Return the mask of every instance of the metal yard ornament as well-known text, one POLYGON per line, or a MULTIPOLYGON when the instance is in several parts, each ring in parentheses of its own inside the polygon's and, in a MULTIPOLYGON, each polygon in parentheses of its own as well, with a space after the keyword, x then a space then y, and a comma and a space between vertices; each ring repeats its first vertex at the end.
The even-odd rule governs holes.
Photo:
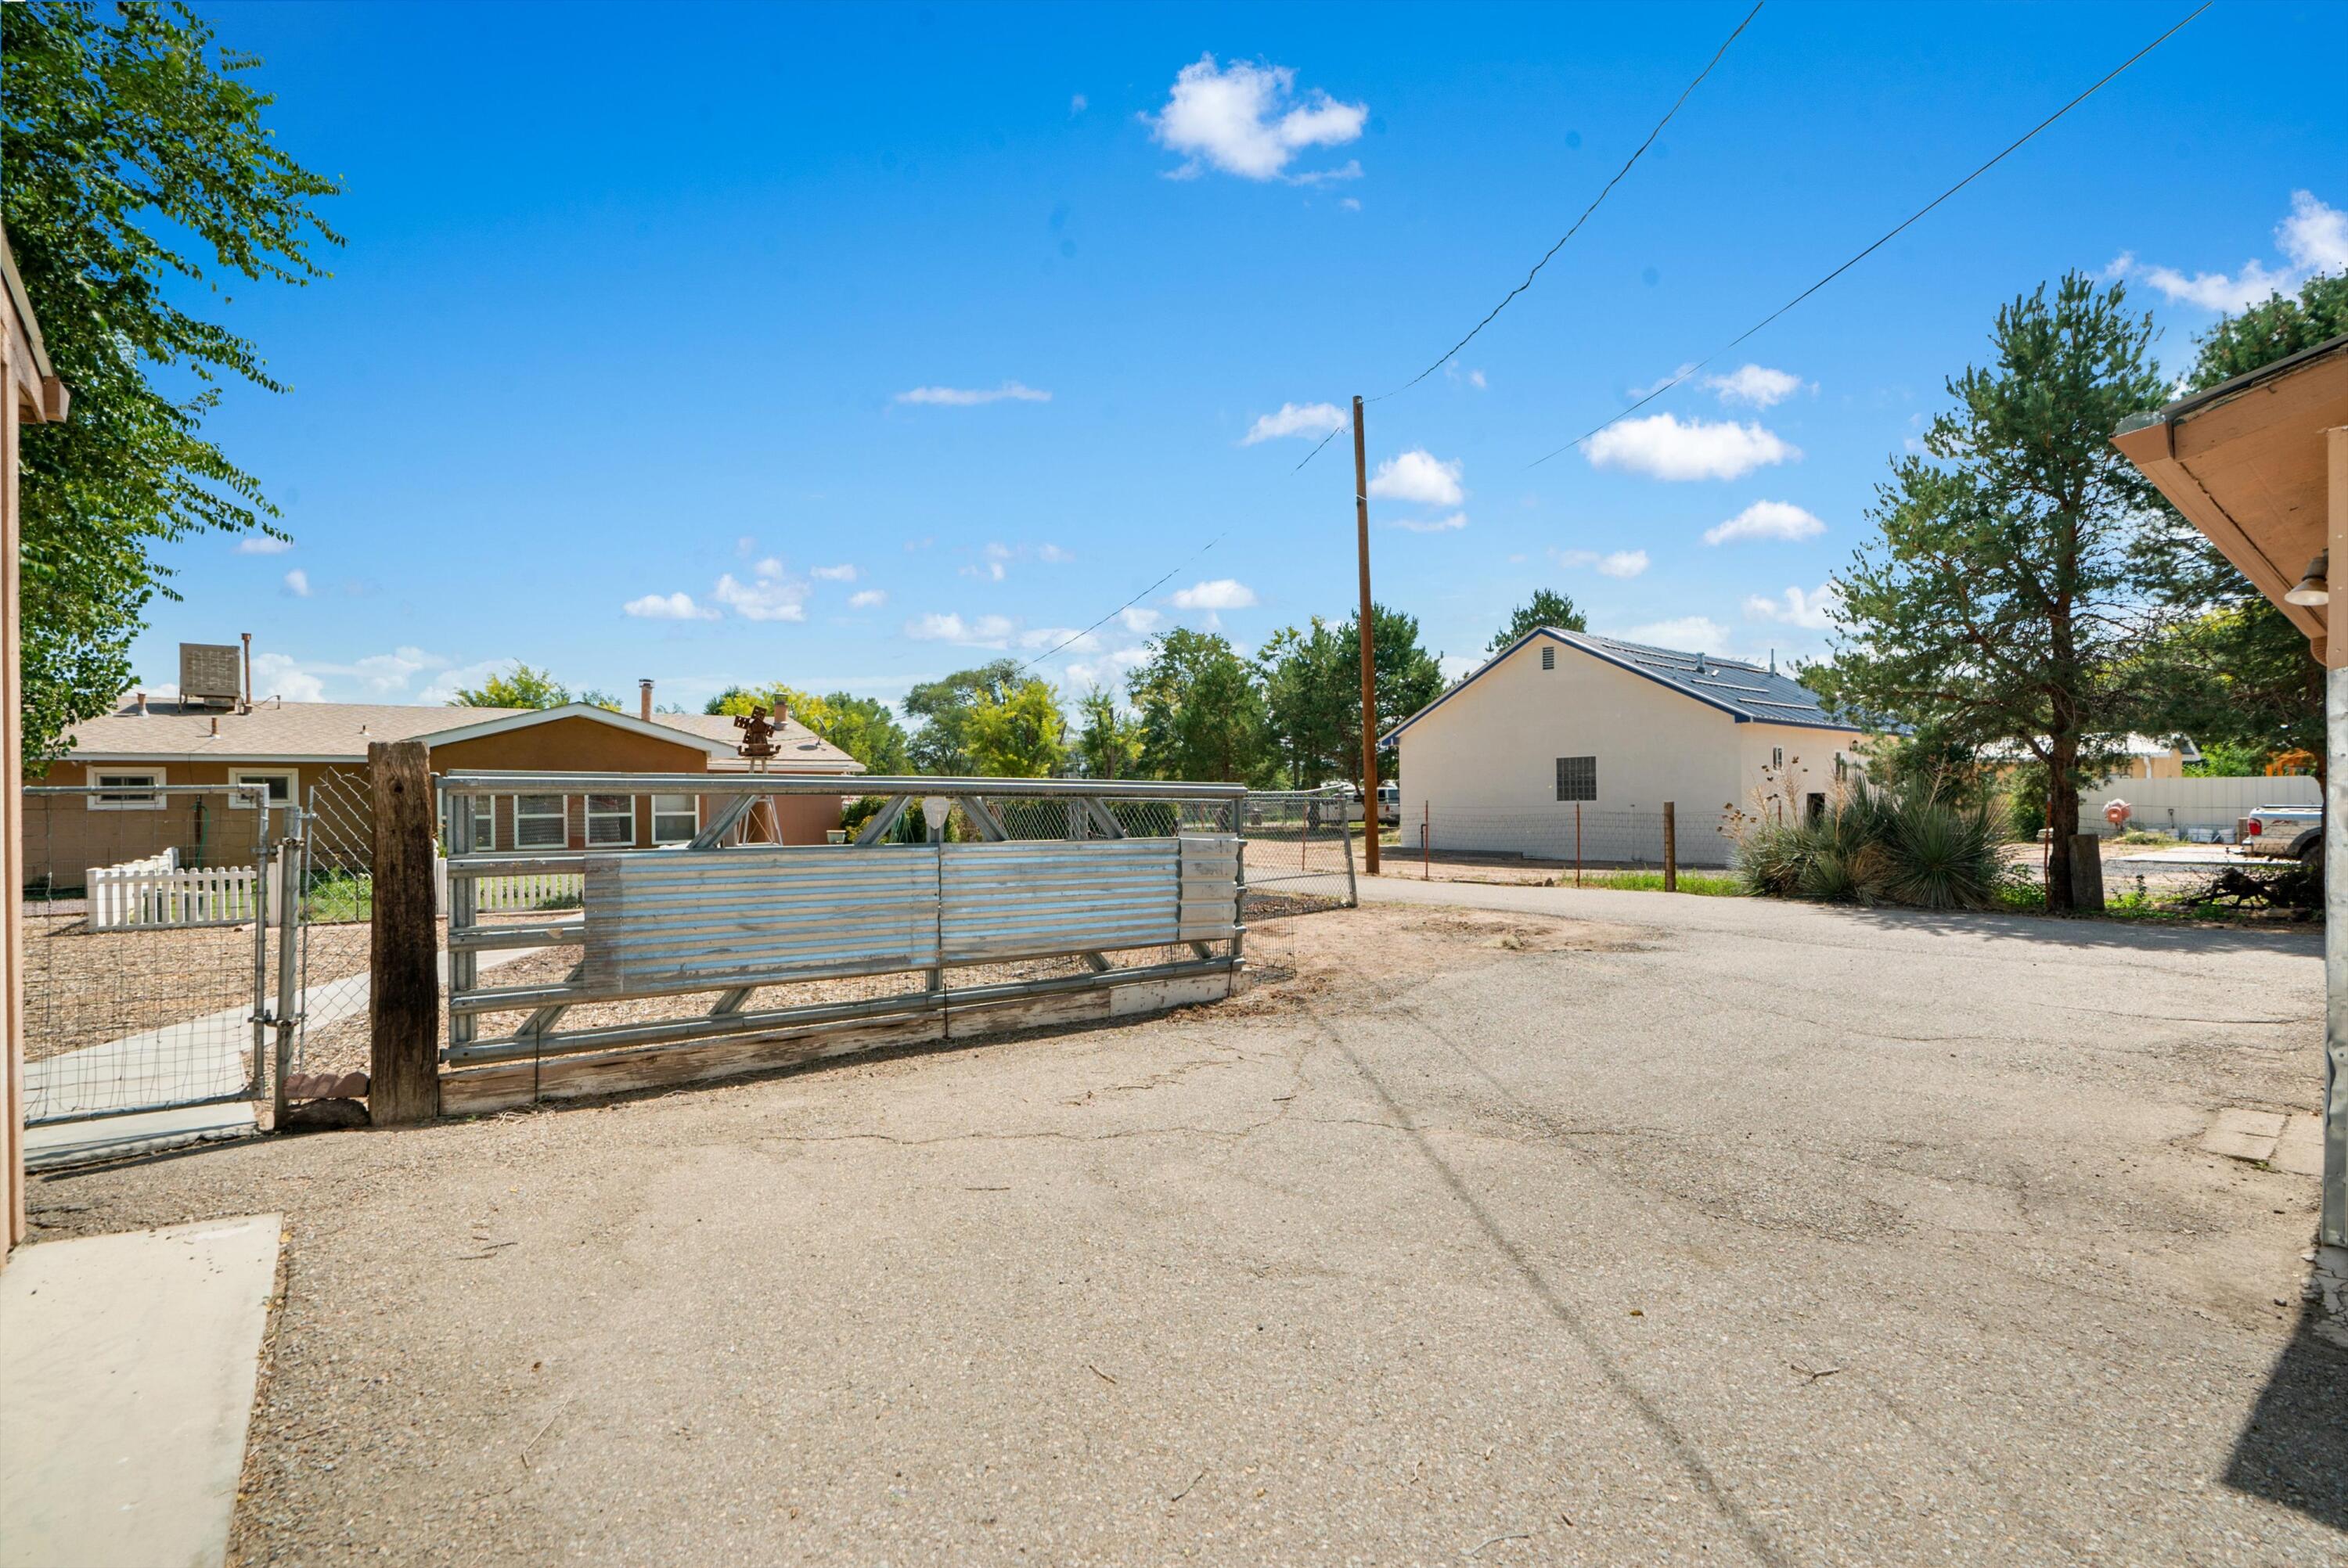
POLYGON ((776 735, 786 717, 779 713, 770 720, 767 708, 757 704, 748 714, 736 716, 734 721, 735 726, 744 732, 744 738, 737 747, 739 754, 751 761, 755 767, 761 767, 777 753, 776 735))

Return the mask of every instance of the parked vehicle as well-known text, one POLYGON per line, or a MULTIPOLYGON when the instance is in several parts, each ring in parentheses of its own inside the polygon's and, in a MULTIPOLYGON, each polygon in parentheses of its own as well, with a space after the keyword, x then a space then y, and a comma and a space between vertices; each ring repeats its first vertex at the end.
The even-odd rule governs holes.
POLYGON ((2238 842, 2245 854, 2309 860, 2321 855, 2322 832, 2322 807, 2304 805, 2264 805, 2238 824, 2238 842))

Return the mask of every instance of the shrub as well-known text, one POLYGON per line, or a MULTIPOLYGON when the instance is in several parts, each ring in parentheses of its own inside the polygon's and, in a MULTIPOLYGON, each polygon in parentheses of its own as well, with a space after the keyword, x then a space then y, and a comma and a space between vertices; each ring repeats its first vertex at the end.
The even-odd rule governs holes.
POLYGON ((1923 780, 1890 790, 1859 782, 1843 790, 1818 818, 1798 822, 1746 820, 1737 835, 1735 868, 1749 891, 1759 895, 1868 905, 1884 902, 1936 909, 1995 907, 2007 876, 2000 850, 2005 831, 2002 808, 1993 801, 1952 804, 1923 780))

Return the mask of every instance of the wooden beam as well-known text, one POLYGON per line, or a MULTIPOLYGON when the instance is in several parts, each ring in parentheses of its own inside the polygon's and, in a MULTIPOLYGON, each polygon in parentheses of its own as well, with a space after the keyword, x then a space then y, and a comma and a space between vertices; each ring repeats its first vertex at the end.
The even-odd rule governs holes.
POLYGON ((371 1119, 380 1125, 423 1121, 439 1115, 438 937, 434 890, 435 818, 427 746, 421 741, 376 742, 368 746, 374 800, 371 983, 371 1119))

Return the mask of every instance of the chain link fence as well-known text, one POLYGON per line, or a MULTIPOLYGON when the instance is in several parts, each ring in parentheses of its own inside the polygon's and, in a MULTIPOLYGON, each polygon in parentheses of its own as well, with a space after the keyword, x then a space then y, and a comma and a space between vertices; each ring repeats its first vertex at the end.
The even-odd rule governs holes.
POLYGON ((1315 791, 1251 791, 1243 802, 1241 832, 1248 845, 1244 866, 1249 912, 1262 916, 1357 903, 1354 836, 1359 810, 1349 791, 1341 788, 1315 791))
MULTIPOLYGON (((1235 831, 1235 814, 1228 802, 1117 797, 1114 793, 1089 798, 983 797, 975 804, 957 799, 947 807, 942 835, 945 842, 974 842, 995 836, 972 818, 973 806, 990 813, 1005 837, 1014 840, 1087 840, 1117 837, 1161 837, 1235 831)), ((932 826, 919 799, 910 802, 873 843, 927 843, 932 826)), ((846 837, 856 839, 876 814, 888 809, 883 797, 870 796, 851 801, 843 816, 846 837)))
POLYGON ((166 786, 160 769, 92 766, 89 785, 25 788, 24 886, 17 889, 25 933, 26 1122, 36 1124, 242 1099, 257 1088, 264 1041, 257 1018, 278 971, 265 921, 273 812, 261 787, 166 786))
POLYGON ((367 1059, 373 906, 374 801, 372 777, 364 770, 319 773, 309 788, 301 821, 302 863, 299 877, 303 903, 296 956, 298 975, 290 1071, 304 1074, 359 1071, 367 1059))

